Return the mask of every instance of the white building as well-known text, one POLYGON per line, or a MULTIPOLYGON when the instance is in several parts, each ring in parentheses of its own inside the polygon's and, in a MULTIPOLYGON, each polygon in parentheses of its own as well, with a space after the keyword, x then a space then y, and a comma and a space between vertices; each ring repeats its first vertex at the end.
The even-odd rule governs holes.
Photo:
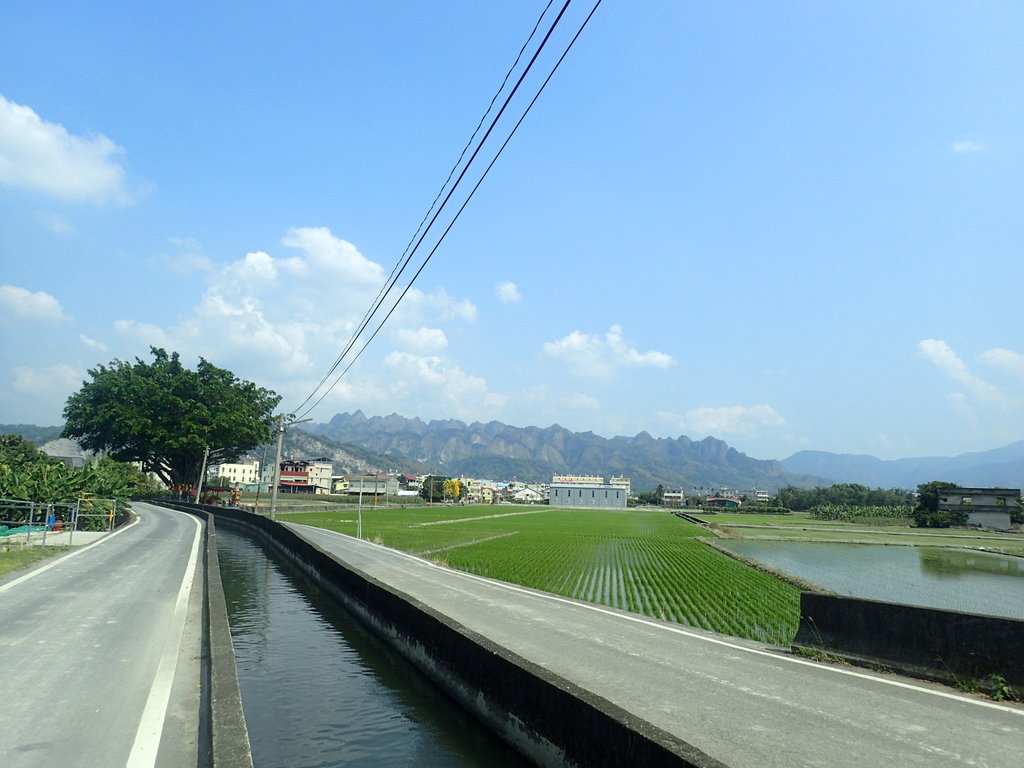
POLYGON ((682 489, 677 490, 664 490, 662 498, 663 506, 680 507, 684 506, 686 498, 685 493, 682 489))
POLYGON ((518 503, 540 503, 546 500, 547 496, 547 488, 542 484, 513 483, 508 486, 508 495, 511 500, 518 503))
POLYGON ((246 462, 234 463, 225 463, 213 465, 208 468, 207 477, 212 478, 219 477, 228 479, 232 485, 256 485, 260 479, 260 462, 256 460, 246 462))
POLYGON ((553 475, 551 482, 553 484, 603 484, 605 479, 601 476, 575 475, 553 475))

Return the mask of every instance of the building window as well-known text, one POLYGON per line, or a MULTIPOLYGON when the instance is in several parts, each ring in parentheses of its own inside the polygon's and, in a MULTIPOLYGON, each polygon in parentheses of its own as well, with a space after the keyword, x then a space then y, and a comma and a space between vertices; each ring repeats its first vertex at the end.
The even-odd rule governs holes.
POLYGON ((961 505, 968 506, 972 504, 972 497, 968 496, 964 496, 962 497, 961 498, 961 505))
POLYGON ((998 506, 1005 507, 1006 505, 1006 501, 1005 497, 996 497, 995 503, 997 507, 998 506))

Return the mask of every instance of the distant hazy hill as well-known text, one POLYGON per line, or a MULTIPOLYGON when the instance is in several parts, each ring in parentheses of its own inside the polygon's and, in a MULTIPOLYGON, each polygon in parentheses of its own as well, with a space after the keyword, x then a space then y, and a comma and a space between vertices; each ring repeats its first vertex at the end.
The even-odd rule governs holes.
POLYGON ((712 437, 695 442, 686 437, 655 439, 644 431, 633 437, 603 438, 590 432, 575 433, 558 426, 517 428, 497 422, 467 424, 454 420, 424 422, 418 418, 410 419, 397 415, 368 418, 360 411, 350 414, 336 414, 329 423, 309 425, 309 431, 349 445, 358 445, 383 456, 409 457, 441 473, 492 478, 549 481, 553 474, 566 473, 630 476, 635 490, 653 490, 659 483, 669 488, 726 487, 741 490, 756 488, 771 490, 790 484, 813 485, 814 478, 802 477, 784 468, 779 462, 753 459, 712 437))
POLYGON ((21 436, 38 447, 48 442, 59 438, 63 430, 63 426, 40 426, 25 424, 0 424, 0 434, 15 434, 21 436))
MULTIPOLYGON (((314 435, 299 429, 291 429, 286 432, 283 448, 284 458, 305 459, 325 457, 331 460, 335 474, 349 474, 384 471, 395 469, 411 472, 428 472, 429 468, 414 460, 393 456, 382 456, 359 446, 341 444, 325 436, 314 435)), ((43 427, 32 425, 0 425, 0 434, 19 434, 48 455, 69 458, 95 459, 96 455, 83 449, 75 440, 60 438, 63 426, 43 427)), ((276 450, 276 444, 266 446, 266 460, 272 463, 276 450)), ((249 454, 251 458, 262 460, 264 456, 264 447, 259 447, 249 454)))
POLYGON ((914 489, 918 484, 936 480, 954 482, 963 486, 1020 488, 1024 483, 1024 440, 1000 448, 983 452, 967 453, 952 457, 936 457, 883 460, 867 455, 838 454, 815 451, 801 451, 782 461, 782 465, 791 472, 818 476, 837 482, 855 482, 873 487, 914 489))

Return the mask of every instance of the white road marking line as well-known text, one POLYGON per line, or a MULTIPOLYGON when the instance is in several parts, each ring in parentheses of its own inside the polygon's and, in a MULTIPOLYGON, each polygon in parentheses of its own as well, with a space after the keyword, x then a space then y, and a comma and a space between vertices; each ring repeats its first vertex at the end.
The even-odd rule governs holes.
POLYGON ((0 586, 0 593, 7 591, 16 585, 35 577, 86 551, 109 540, 115 536, 119 535, 139 522, 139 517, 130 523, 88 544, 76 548, 70 552, 55 558, 46 564, 29 572, 22 576, 0 586))
POLYGON ((160 661, 125 768, 151 768, 155 765, 185 626, 189 596, 192 588, 200 547, 202 526, 198 518, 188 514, 196 528, 190 556, 177 597, 170 630, 165 639, 160 661))

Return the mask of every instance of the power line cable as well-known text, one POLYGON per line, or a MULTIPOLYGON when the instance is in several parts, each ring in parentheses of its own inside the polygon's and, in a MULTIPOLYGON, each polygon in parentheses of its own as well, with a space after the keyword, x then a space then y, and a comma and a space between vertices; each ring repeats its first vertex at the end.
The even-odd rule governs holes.
POLYGON ((302 415, 307 414, 315 408, 349 371, 391 316, 438 249, 464 210, 535 104, 593 16, 603 0, 596 0, 594 5, 528 105, 503 143, 484 171, 455 215, 394 304, 363 346, 330 386, 302 415))
MULTIPOLYGON (((358 338, 367 328, 378 310, 394 287, 419 245, 417 239, 423 230, 424 237, 436 218, 436 214, 424 231, 423 226, 436 206, 438 201, 465 157, 467 152, 475 139, 487 117, 494 108, 494 106, 520 61, 523 53, 531 41, 537 34, 545 17, 555 0, 548 0, 548 4, 544 8, 536 22, 512 63, 494 96, 490 98, 490 102, 473 131, 448 175, 437 191, 437 193, 413 234, 412 238, 406 246, 392 268, 388 278, 364 315, 352 335, 331 367, 313 389, 299 405, 295 412, 301 411, 305 405, 327 381, 338 368, 345 357, 351 350, 358 338), (417 247, 410 252, 415 242, 417 247)), ((565 4, 538 50, 539 53, 544 46, 571 0, 566 0, 565 4)), ((530 61, 530 67, 537 58, 536 54, 530 61)), ((486 139, 486 134, 480 141, 481 146, 486 139)), ((476 154, 474 154, 467 165, 468 168, 476 154)), ((454 191, 459 182, 457 180, 452 189, 454 191)), ((438 212, 443 209, 443 202, 438 212)), ((461 174, 459 180, 463 179, 461 174)), ((422 242, 422 236, 419 241, 422 242)))
MULTIPOLYGON (((421 225, 418 229, 422 229, 418 239, 414 236, 415 244, 411 250, 407 245, 407 253, 396 272, 392 270, 390 278, 370 308, 334 363, 321 381, 306 398, 296 411, 300 411, 338 368, 345 357, 352 349, 358 339, 368 328, 373 318, 397 283, 401 275, 406 269, 445 207, 451 200, 463 179, 482 149, 487 139, 495 128, 507 108, 509 103, 534 65, 550 39, 571 1, 567 0, 558 13, 537 49, 531 57, 528 64, 502 105, 501 109, 492 121, 456 180, 425 228, 421 225)), ((538 26, 545 15, 543 12, 538 20, 538 26)), ((502 93, 499 89, 493 101, 502 93)), ((429 209, 424 219, 431 214, 429 209)), ((438 198, 444 189, 443 184, 438 198)), ((431 205, 431 210, 436 206, 431 205)), ((530 37, 535 35, 531 32, 530 37)))

